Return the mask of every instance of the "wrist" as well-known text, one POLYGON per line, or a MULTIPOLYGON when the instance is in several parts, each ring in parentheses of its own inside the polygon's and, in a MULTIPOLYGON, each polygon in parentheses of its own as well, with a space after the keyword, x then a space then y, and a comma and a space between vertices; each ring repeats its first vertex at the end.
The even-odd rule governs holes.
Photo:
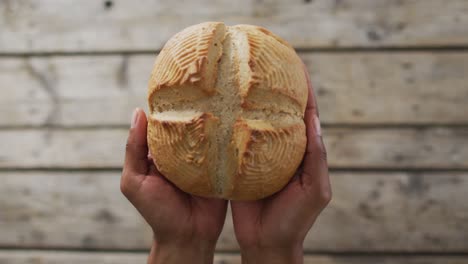
POLYGON ((158 264, 162 263, 167 264, 192 263, 197 264, 212 264, 213 262, 215 246, 214 244, 205 242, 181 243, 176 243, 172 244, 168 243, 159 243, 155 241, 153 243, 148 261, 148 264, 158 264))
POLYGON ((261 247, 246 249, 241 249, 242 260, 242 264, 254 264, 261 263, 282 264, 286 263, 291 264, 303 264, 303 250, 302 245, 298 246, 282 247, 261 247))

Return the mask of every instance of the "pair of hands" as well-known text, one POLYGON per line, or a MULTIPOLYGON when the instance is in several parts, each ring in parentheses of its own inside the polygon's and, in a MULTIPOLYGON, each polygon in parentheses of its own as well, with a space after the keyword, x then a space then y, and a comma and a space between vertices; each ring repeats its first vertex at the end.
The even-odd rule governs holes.
MULTIPOLYGON (((137 109, 133 114, 131 126, 126 148, 126 156, 121 181, 121 190, 153 229, 154 241, 149 258, 148 263, 212 263, 216 243, 224 224, 228 201, 219 199, 197 197, 183 192, 168 181, 158 172, 148 152, 146 132, 147 128, 147 119, 143 110, 137 109)), ((231 201, 232 216, 236 237, 241 249, 242 263, 302 263, 302 245, 306 235, 320 213, 331 200, 331 193, 325 147, 322 140, 317 105, 307 72, 309 94, 305 116, 306 130, 308 142, 304 159, 295 176, 283 190, 266 199, 255 201, 231 201)))

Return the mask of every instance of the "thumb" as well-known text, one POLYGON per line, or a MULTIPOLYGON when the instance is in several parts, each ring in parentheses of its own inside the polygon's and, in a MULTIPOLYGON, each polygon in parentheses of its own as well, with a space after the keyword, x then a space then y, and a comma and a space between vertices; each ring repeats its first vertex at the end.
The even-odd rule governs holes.
POLYGON ((148 171, 148 157, 147 134, 147 119, 145 113, 142 109, 137 108, 133 112, 130 131, 127 141, 125 158, 124 169, 129 175, 146 175, 148 171))

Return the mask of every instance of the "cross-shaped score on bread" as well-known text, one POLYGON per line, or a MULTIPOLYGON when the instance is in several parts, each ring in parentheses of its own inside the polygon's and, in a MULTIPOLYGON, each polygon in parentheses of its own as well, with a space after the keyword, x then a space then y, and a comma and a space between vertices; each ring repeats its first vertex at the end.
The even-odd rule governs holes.
POLYGON ((264 28, 248 25, 226 26, 222 23, 208 22, 186 28, 168 41, 158 56, 149 83, 149 101, 150 113, 148 129, 148 143, 157 167, 161 173, 185 192, 207 197, 219 197, 236 200, 246 200, 259 199, 275 193, 287 184, 300 164, 306 147, 305 125, 303 119, 308 93, 307 82, 301 60, 290 45, 264 28))

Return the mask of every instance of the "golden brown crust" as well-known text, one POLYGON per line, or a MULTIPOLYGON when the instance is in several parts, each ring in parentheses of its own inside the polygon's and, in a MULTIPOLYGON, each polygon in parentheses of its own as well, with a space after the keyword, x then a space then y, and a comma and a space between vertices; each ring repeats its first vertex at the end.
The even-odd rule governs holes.
POLYGON ((294 49, 290 43, 276 35, 267 29, 263 27, 254 25, 244 24, 239 24, 235 26, 244 30, 259 31, 274 38, 275 38, 275 40, 288 47, 291 49, 294 49))
POLYGON ((240 200, 260 199, 275 193, 285 186, 301 162, 306 146, 305 124, 302 119, 305 110, 308 90, 302 62, 289 44, 264 28, 246 25, 227 27, 222 23, 208 22, 187 28, 169 40, 156 60, 149 84, 148 99, 151 114, 148 126, 148 144, 156 165, 163 175, 185 192, 201 196, 240 200))
MULTIPOLYGON (((153 111, 154 96, 157 91, 163 89, 189 89, 200 90, 191 92, 199 96, 203 96, 203 92, 208 95, 214 94, 214 86, 216 79, 216 64, 222 54, 221 45, 218 44, 223 41, 225 28, 224 24, 219 22, 206 22, 186 28, 172 37, 165 45, 159 54, 154 64, 152 73, 150 77, 148 89, 148 99, 150 103, 150 109, 153 111)), ((186 100, 180 95, 183 93, 178 93, 173 99, 186 100)))
POLYGON ((305 130, 305 125, 302 121, 286 127, 276 128, 267 122, 256 120, 238 120, 234 128, 234 147, 237 151, 237 173, 227 185, 229 189, 226 190, 225 196, 233 200, 252 200, 264 198, 282 189, 288 182, 294 174, 301 161, 304 154, 306 145, 305 130), (254 122, 258 124, 251 124, 254 122))
POLYGON ((247 84, 241 89, 242 93, 241 96, 245 98, 243 106, 248 109, 269 109, 276 111, 292 113, 298 115, 302 115, 305 110, 307 99, 307 85, 307 81, 304 74, 302 62, 294 50, 288 43, 266 29, 258 26, 242 25, 232 27, 246 34, 249 48, 248 60, 247 63, 250 70, 250 77, 247 84), (263 95, 267 95, 271 97, 269 100, 265 100, 263 95), (288 108, 282 109, 283 106, 288 106, 288 108))
POLYGON ((210 144, 210 140, 214 137, 210 134, 214 133, 217 120, 213 115, 204 113, 196 116, 191 120, 187 121, 161 121, 151 116, 148 118, 148 134, 147 134, 150 152, 156 158, 155 163, 159 171, 183 191, 202 196, 215 196, 215 191, 212 180, 213 179, 214 165, 210 160, 211 153, 210 144))

